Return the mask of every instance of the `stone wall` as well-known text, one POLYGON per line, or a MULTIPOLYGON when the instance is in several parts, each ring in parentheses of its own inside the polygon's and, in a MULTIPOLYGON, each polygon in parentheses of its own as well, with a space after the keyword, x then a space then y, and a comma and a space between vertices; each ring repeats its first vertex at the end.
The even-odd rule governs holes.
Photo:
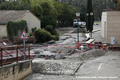
POLYGON ((32 65, 32 61, 23 61, 25 62, 20 62, 17 64, 11 64, 6 66, 0 67, 0 80, 22 80, 22 79, 30 74, 31 74, 32 70, 32 66, 30 65, 32 65))

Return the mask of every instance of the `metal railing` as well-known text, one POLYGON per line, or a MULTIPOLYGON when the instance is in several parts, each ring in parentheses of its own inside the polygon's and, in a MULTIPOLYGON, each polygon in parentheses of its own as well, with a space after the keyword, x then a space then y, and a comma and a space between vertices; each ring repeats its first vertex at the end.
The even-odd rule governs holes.
POLYGON ((11 46, 13 47, 8 47, 0 48, 0 66, 2 66, 10 64, 15 62, 18 63, 20 61, 29 60, 30 58, 30 46, 26 46, 25 49, 25 53, 24 51, 24 47, 22 46, 11 46))

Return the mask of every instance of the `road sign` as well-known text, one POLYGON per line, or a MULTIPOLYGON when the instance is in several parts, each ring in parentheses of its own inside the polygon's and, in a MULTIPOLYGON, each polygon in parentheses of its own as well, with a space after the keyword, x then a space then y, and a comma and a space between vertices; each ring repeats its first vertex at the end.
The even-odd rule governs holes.
POLYGON ((25 31, 23 29, 22 35, 21 33, 20 39, 28 39, 28 37, 25 31))

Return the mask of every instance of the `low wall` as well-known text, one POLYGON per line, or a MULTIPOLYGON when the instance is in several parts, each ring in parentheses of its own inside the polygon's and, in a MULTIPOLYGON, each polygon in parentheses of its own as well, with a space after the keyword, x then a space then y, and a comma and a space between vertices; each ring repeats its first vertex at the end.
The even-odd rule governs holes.
POLYGON ((32 67, 31 64, 32 66, 32 61, 23 61, 25 62, 20 62, 17 64, 13 64, 1 67, 0 68, 0 80, 20 80, 29 75, 32 71, 32 67))

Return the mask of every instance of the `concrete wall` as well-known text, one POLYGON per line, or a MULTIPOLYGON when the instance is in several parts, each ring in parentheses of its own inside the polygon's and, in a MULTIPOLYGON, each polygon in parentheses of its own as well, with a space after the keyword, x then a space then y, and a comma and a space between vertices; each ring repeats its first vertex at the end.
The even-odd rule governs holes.
POLYGON ((13 64, 2 67, 0 67, 0 80, 21 80, 32 72, 32 67, 31 69, 32 62, 30 61, 24 61, 26 62, 21 62, 17 64, 13 64))
POLYGON ((0 25, 0 38, 7 37, 6 25, 0 25))
POLYGON ((115 42, 116 40, 119 44, 120 42, 120 11, 110 11, 106 12, 103 12, 102 15, 102 25, 101 23, 102 27, 101 35, 105 38, 106 38, 108 42, 110 42, 110 38, 113 37, 115 38, 115 42))
POLYGON ((36 17, 30 12, 29 12, 21 19, 22 21, 22 19, 27 21, 28 27, 28 32, 31 33, 32 32, 31 29, 35 27, 37 28, 41 28, 41 24, 40 20, 36 17))
POLYGON ((101 26, 101 36, 104 37, 105 37, 106 33, 105 33, 107 25, 106 22, 107 24, 107 13, 105 12, 102 13, 101 26))

